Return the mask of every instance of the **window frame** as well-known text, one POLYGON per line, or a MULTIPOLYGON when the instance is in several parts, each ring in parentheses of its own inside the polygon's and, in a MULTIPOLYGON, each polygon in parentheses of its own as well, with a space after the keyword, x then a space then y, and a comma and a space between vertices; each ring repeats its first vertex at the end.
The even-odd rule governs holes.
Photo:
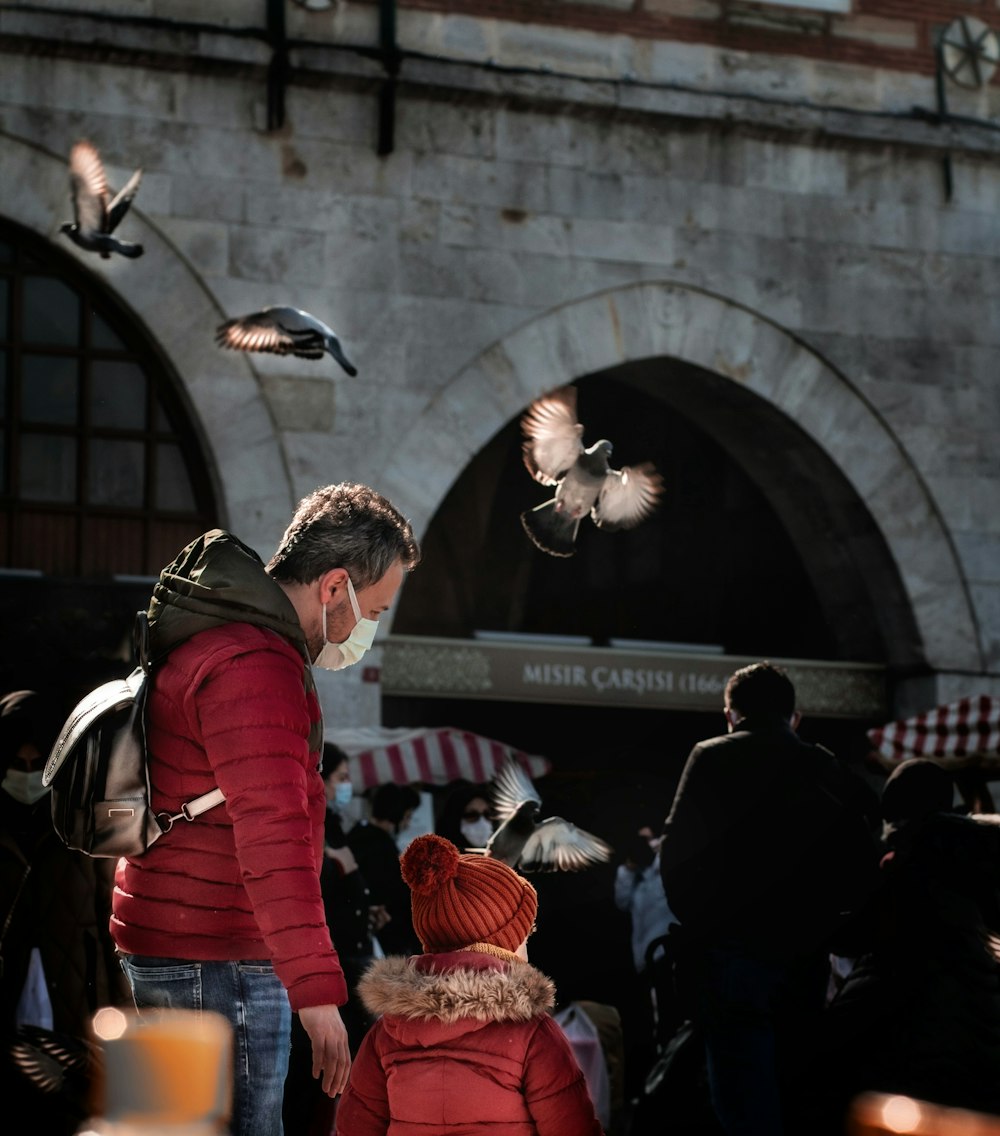
MULTIPOLYGON (((0 567, 72 577, 155 574, 189 540, 217 523, 216 494, 198 436, 197 424, 179 380, 142 325, 105 283, 56 244, 0 216, 0 242, 5 250, 0 257, 0 275, 7 283, 5 320, 0 317, 0 355, 4 356, 0 387, 0 567), (21 392, 27 361, 38 356, 70 359, 76 364, 75 421, 25 421, 21 392), (78 296, 79 323, 74 344, 26 340, 24 322, 27 281, 41 276, 58 280, 78 296), (64 500, 25 498, 21 464, 26 441, 71 438, 76 446, 71 489, 64 500), (143 422, 130 425, 95 423, 90 395, 102 362, 133 368, 145 381, 143 422), (140 446, 141 485, 136 485, 133 503, 127 505, 95 501, 91 472, 103 442, 140 446), (177 454, 187 476, 186 504, 160 505, 158 466, 177 468, 177 454), (95 332, 111 331, 95 342, 95 332)), ((121 483, 128 490, 128 474, 121 483)))

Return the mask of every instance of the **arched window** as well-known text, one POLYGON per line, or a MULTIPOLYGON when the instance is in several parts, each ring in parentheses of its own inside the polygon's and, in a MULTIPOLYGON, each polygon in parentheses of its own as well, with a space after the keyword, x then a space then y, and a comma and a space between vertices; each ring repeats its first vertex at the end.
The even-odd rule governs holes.
MULTIPOLYGON (((220 523, 208 471, 180 385, 147 335, 104 284, 64 250, 17 225, 0 219, 0 690, 48 687, 65 700, 67 710, 91 685, 132 669, 131 632, 135 611, 148 605, 152 579, 191 539, 220 523)), ((142 262, 126 266, 129 272, 147 270, 142 262)), ((120 288, 127 295, 127 277, 123 271, 120 288)))
MULTIPOLYGON (((66 577, 157 574, 187 541, 218 522, 207 470, 178 387, 151 343, 104 286, 69 255, 20 227, 0 220, 0 567, 66 577)), ((128 270, 144 271, 141 262, 128 270)))

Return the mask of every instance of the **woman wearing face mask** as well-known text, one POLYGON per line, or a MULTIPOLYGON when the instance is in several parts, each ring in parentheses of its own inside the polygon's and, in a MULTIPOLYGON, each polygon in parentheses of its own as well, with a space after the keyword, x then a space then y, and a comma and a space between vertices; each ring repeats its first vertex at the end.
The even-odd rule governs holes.
MULTIPOLYGON (((40 1026, 74 1038, 88 1037, 90 1018, 101 1005, 128 1003, 127 991, 107 932, 112 862, 91 859, 65 847, 52 828, 49 791, 41 785, 42 768, 66 712, 53 698, 25 689, 0 697, 0 956, 3 962, 0 974, 0 1058, 3 1062, 1 1091, 8 1108, 30 1089, 9 1063, 10 1043, 19 1025, 40 1026)), ((79 1118, 72 1110, 72 1102, 50 1093, 39 1116, 39 1096, 32 1093, 30 1108, 40 1130, 54 1133, 75 1131, 79 1118)))
POLYGON ((462 781, 455 783, 444 803, 436 828, 436 833, 451 841, 462 851, 484 847, 494 830, 487 786, 462 781))

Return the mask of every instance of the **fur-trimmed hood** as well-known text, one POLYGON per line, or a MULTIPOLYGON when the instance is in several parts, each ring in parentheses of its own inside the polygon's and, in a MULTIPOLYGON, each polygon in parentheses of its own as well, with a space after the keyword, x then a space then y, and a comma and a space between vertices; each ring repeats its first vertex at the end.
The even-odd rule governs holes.
POLYGON ((583 1073, 563 1030, 549 1012, 556 996, 552 982, 535 968, 516 959, 468 949, 445 953, 380 959, 371 964, 357 987, 368 1010, 378 1016, 352 1063, 350 1079, 337 1109, 336 1129, 345 1136, 442 1136, 447 1133, 489 1136, 604 1136, 583 1073))
POLYGON ((358 994, 369 1013, 383 1017, 385 1028, 402 1042, 412 1040, 409 1035, 417 1033, 426 1044, 427 1031, 453 1036, 480 1029, 491 1022, 526 1022, 549 1013, 556 1001, 553 982, 528 963, 510 963, 488 955, 465 951, 405 958, 393 956, 373 961, 358 984, 358 994))

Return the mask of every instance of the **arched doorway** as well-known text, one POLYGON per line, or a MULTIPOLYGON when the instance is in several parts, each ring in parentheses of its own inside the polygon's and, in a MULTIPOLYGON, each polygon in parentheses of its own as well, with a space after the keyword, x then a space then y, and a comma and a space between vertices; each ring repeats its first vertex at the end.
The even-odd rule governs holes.
POLYGON ((522 532, 518 514, 551 497, 551 491, 533 482, 522 465, 519 420, 511 421, 473 459, 443 501, 423 538, 424 562, 407 585, 394 621, 393 633, 470 637, 477 629, 583 637, 599 646, 623 638, 701 645, 735 656, 763 652, 779 657, 885 662, 893 655, 902 662, 914 660, 920 643, 888 556, 862 558, 843 547, 845 530, 856 545, 880 540, 856 495, 843 486, 821 453, 771 407, 739 390, 725 391, 722 380, 671 360, 652 360, 579 379, 575 384, 586 445, 604 436, 614 441, 614 466, 650 460, 664 476, 665 492, 654 516, 633 530, 610 534, 585 521, 580 527, 575 556, 563 559, 537 552, 522 532), (830 520, 838 509, 850 517, 830 520), (820 567, 829 561, 828 580, 820 567), (669 370, 669 382, 656 381, 669 370))
MULTIPOLYGON (((471 363, 434 399, 379 479, 420 530, 427 559, 404 587, 392 624, 393 636, 467 636, 480 627, 586 636, 588 642, 620 638, 681 640, 760 657, 799 657, 885 664, 892 685, 932 670, 978 666, 978 639, 961 570, 934 503, 900 442, 852 382, 796 337, 730 300, 672 283, 650 282, 588 297, 519 327, 471 363), (520 464, 519 418, 533 397, 568 381, 576 384, 588 442, 607 435, 615 444, 616 464, 653 459, 667 476, 664 503, 653 517, 631 533, 604 534, 586 526, 573 561, 551 561, 527 543, 516 516, 545 497, 520 464)), ((460 725, 560 761, 617 771, 658 768, 682 761, 692 741, 724 729, 719 711, 697 715, 553 705, 532 714, 513 701, 448 698, 444 681, 424 696, 388 690, 382 704, 385 725, 460 725)), ((802 729, 842 750, 840 727, 811 719, 802 729)), ((857 746, 864 745, 863 727, 882 719, 851 723, 857 746)))
MULTIPOLYGON (((424 535, 458 475, 500 432, 511 427, 534 397, 560 384, 610 376, 657 398, 716 439, 761 490, 794 544, 843 650, 865 657, 864 640, 881 643, 888 663, 904 676, 911 671, 980 671, 983 664, 982 633, 975 620, 966 579, 933 498, 902 443, 856 385, 794 335, 741 305, 704 291, 668 282, 646 282, 587 297, 523 324, 470 363, 426 408, 377 480, 424 535), (862 597, 861 615, 844 620, 856 592, 862 597)), ((472 540, 482 539, 482 509, 466 519, 472 540)))
MULTIPOLYGON (((575 556, 563 559, 540 553, 522 532, 518 514, 546 499, 552 492, 533 482, 522 464, 520 418, 510 421, 483 447, 445 497, 422 539, 424 560, 404 589, 393 621, 393 635, 470 639, 484 631, 567 638, 600 647, 646 640, 674 645, 676 650, 724 655, 882 664, 901 672, 920 665, 920 641, 895 564, 863 503, 826 454, 777 408, 722 378, 677 360, 651 358, 586 376, 575 382, 585 445, 605 436, 613 441, 615 466, 650 460, 664 476, 665 492, 656 513, 635 529, 611 534, 582 523, 575 556)), ((666 747, 675 766, 693 741, 724 728, 719 711, 702 714, 557 705, 530 714, 515 703, 470 699, 386 697, 383 703, 387 725, 459 725, 546 755, 561 765, 614 765, 635 770, 662 764, 666 747)), ((812 721, 804 729, 819 729, 829 745, 844 727, 812 721)))
POLYGON ((118 652, 134 611, 148 599, 149 582, 187 541, 217 522, 216 496, 181 387, 156 349, 109 289, 66 253, 16 224, 0 220, 0 602, 4 634, 2 665, 4 689, 52 682, 58 671, 60 686, 83 687, 118 652))

